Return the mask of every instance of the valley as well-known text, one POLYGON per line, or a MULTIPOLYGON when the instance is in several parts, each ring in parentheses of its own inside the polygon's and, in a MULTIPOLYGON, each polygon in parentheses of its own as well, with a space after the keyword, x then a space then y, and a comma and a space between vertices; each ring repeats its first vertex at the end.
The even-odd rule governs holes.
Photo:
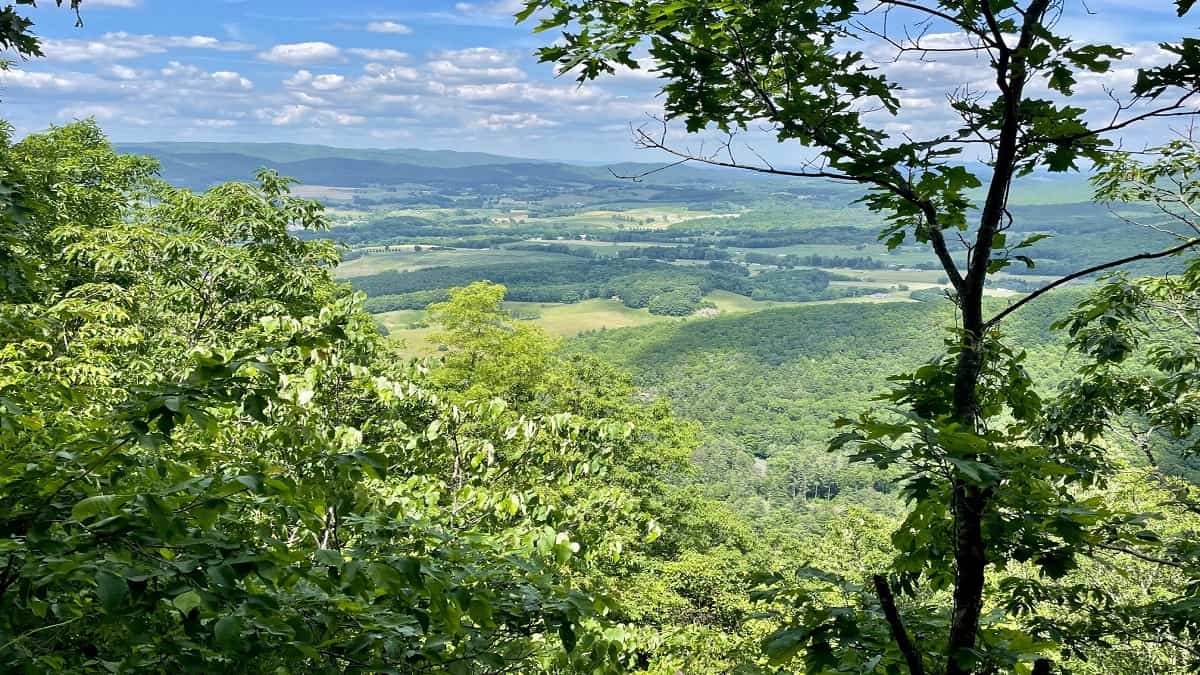
MULTIPOLYGON (((328 238, 342 249, 337 277, 362 293, 378 325, 408 358, 437 358, 446 348, 424 307, 446 299, 450 289, 488 280, 506 286, 505 310, 516 324, 529 324, 558 339, 564 354, 589 354, 631 371, 646 396, 663 397, 679 415, 701 423, 703 443, 695 456, 700 490, 754 520, 778 510, 795 513, 865 504, 882 513, 899 513, 883 474, 826 455, 834 420, 865 411, 893 375, 941 354, 953 288, 925 246, 915 241, 889 246, 877 236, 882 225, 845 185, 749 178, 730 172, 674 167, 639 183, 615 176, 653 170, 653 165, 602 168, 523 162, 492 156, 374 151, 244 145, 224 147, 179 145, 141 147, 161 159, 168 178, 187 184, 258 162, 318 179, 328 174, 306 172, 321 161, 348 164, 337 187, 299 184, 297 194, 322 201, 334 225, 326 233, 299 233, 306 238, 328 238), (422 182, 391 185, 370 169, 382 160, 394 167, 425 161, 422 182), (799 473, 825 490, 818 500, 785 487, 799 473), (476 172, 488 172, 488 183, 475 183, 476 172), (540 183, 551 169, 558 179, 540 183)), ((1025 293, 1105 256, 1111 245, 1157 247, 1167 240, 1160 232, 1132 228, 1117 212, 1084 200, 1090 188, 1080 177, 1033 177, 1013 193, 1019 228, 1009 236, 1044 234, 1037 257, 996 272, 986 293, 991 307, 1002 308, 1025 293)), ((1083 280, 1039 302, 1013 329, 1036 347, 1039 379, 1052 387, 1071 370, 1047 327, 1076 301, 1091 280, 1083 280)), ((1134 265, 1133 273, 1164 271, 1172 261, 1134 265)))
POLYGON ((0 672, 489 675, 1183 675, 1200 673, 1200 120, 1200 45, 1189 23, 1200 1, 722 0, 546 0, 167 3, 161 0, 0 0, 0 568, 0 672))

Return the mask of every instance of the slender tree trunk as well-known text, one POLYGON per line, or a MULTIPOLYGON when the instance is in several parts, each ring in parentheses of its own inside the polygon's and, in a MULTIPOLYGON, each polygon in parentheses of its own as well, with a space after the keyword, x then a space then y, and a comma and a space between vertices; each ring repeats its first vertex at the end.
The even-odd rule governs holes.
MULTIPOLYGON (((955 581, 946 670, 947 675, 965 675, 974 671, 973 663, 961 664, 958 657, 975 647, 979 621, 982 609, 987 560, 985 543, 982 531, 982 520, 988 504, 988 494, 983 488, 968 483, 961 478, 955 478, 953 485, 952 504, 955 568, 955 581)), ((981 344, 982 334, 981 307, 977 301, 970 312, 964 307, 965 344, 959 358, 955 390, 955 419, 972 430, 975 426, 976 388, 983 364, 981 344), (977 317, 977 322, 967 320, 968 313, 977 317)))
MULTIPOLYGON (((984 366, 983 340, 986 328, 983 317, 983 295, 995 235, 1001 231, 1007 211, 1007 201, 1017 162, 1021 122, 1020 103, 1027 78, 1027 52, 1034 40, 1052 0, 1032 0, 1026 9, 1016 45, 1009 47, 994 20, 988 19, 999 45, 996 64, 997 84, 1002 94, 1005 112, 1000 131, 989 189, 980 216, 980 224, 959 294, 963 321, 963 349, 959 355, 953 395, 953 415, 955 420, 969 429, 978 430, 977 389, 984 366)), ((974 661, 960 662, 976 645, 986 577, 987 551, 982 529, 982 521, 989 506, 991 491, 956 477, 953 484, 952 508, 954 521, 955 569, 954 597, 945 675, 968 675, 976 670, 974 661)), ((991 8, 985 0, 982 10, 990 16, 991 8)))

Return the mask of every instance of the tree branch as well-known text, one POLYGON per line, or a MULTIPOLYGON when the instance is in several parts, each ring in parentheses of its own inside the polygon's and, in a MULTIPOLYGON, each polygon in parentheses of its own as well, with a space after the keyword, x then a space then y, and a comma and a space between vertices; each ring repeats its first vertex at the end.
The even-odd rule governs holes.
POLYGON ((1191 98, 1200 94, 1200 90, 1189 90, 1173 103, 1135 115, 1122 121, 1115 121, 1105 126, 1057 137, 1032 137, 1026 142, 1042 142, 1059 145, 1075 142, 1089 137, 1102 135, 1116 131, 1148 119, 1166 117, 1193 117, 1200 116, 1196 111, 1188 110, 1180 112, 1191 98))
POLYGON ((1144 561, 1159 565, 1172 567, 1180 569, 1189 569, 1185 564, 1148 555, 1129 548, 1104 544, 1095 544, 1099 548, 1114 552, 1126 554, 1144 561))
POLYGON ((1056 288, 1079 278, 1134 262, 1168 257, 1200 245, 1200 238, 1189 240, 1175 247, 1154 253, 1142 253, 1098 265, 1081 270, 1061 278, 1027 295, 992 318, 985 323, 985 328, 992 327, 1017 310, 1042 295, 1056 288))
POLYGON ((992 37, 986 32, 959 17, 928 7, 904 0, 877 0, 878 6, 889 6, 907 9, 923 13, 931 17, 940 19, 957 26, 965 31, 978 37, 987 45, 994 46, 992 37))
POLYGON ((883 575, 877 574, 873 576, 873 581, 877 595, 892 633, 894 639, 905 658, 911 675, 925 675, 925 669, 920 655, 910 637, 896 606, 892 591, 883 575))
POLYGON ((873 182, 867 179, 824 170, 808 171, 800 171, 748 164, 691 154, 671 147, 662 139, 656 139, 643 129, 635 129, 635 141, 643 148, 659 150, 680 159, 663 167, 633 176, 627 177, 635 180, 646 175, 688 162, 692 162, 759 173, 792 177, 822 178, 864 184, 873 182))

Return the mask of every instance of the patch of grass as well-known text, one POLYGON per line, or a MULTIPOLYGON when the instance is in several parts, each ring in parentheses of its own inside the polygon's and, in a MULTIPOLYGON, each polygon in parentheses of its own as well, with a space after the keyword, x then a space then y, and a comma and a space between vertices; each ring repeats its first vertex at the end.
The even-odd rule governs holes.
POLYGON ((569 256, 554 253, 501 249, 467 249, 414 251, 412 246, 403 246, 407 250, 377 254, 368 254, 340 265, 337 270, 337 276, 345 279, 369 275, 391 270, 407 271, 446 266, 451 267, 493 265, 513 263, 523 263, 532 265, 574 259, 569 256))
POLYGON ((647 309, 631 309, 612 299, 594 299, 572 304, 538 303, 510 303, 514 308, 526 311, 536 311, 540 316, 532 322, 552 334, 567 337, 571 337, 585 331, 622 328, 649 324, 674 319, 670 317, 651 315, 647 309))
POLYGON ((390 337, 402 345, 401 351, 403 355, 413 357, 426 356, 437 352, 437 345, 429 339, 435 329, 428 327, 412 328, 413 325, 423 320, 425 316, 425 310, 401 310, 373 315, 375 320, 387 329, 390 337))
POLYGON ((718 290, 706 295, 705 299, 716 305, 718 311, 723 314, 750 312, 777 307, 794 306, 801 303, 770 301, 759 301, 731 292, 718 290))
MULTIPOLYGON (((681 318, 653 315, 645 309, 633 309, 611 299, 593 299, 574 304, 509 302, 504 305, 517 315, 538 316, 528 320, 553 335, 568 338, 587 332, 635 327, 671 321, 703 321, 714 317, 711 313, 701 312, 691 317, 681 318)), ((417 357, 431 355, 437 352, 437 345, 429 339, 434 329, 426 326, 412 327, 425 319, 425 310, 403 310, 374 315, 376 320, 387 328, 392 337, 402 342, 404 355, 417 357)), ((749 313, 775 308, 817 304, 900 302, 910 302, 906 292, 896 292, 884 298, 849 298, 813 303, 758 301, 726 291, 715 291, 704 298, 716 306, 718 315, 749 313)))

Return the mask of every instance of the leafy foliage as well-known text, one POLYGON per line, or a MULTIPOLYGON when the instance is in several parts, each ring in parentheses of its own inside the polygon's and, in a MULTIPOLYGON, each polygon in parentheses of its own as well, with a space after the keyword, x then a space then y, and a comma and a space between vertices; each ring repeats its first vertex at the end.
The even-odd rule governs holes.
POLYGON ((333 282, 330 270, 337 257, 328 243, 296 240, 290 229, 324 227, 319 205, 288 196, 286 181, 264 172, 256 185, 228 184, 199 195, 153 183, 151 162, 113 154, 96 127, 81 123, 3 147, 4 167, 22 188, 21 237, 9 239, 27 274, 5 291, 0 399, 2 550, 0 650, 10 666, 33 670, 183 671, 309 669, 490 671, 564 658, 575 644, 597 639, 591 631, 608 602, 574 577, 586 500, 566 499, 567 487, 602 470, 630 433, 629 424, 564 414, 521 415, 498 400, 448 402, 416 368, 395 364, 355 298, 333 282))
MULTIPOLYGON (((1152 101, 1171 91, 1174 103, 1122 120, 1123 106, 1108 125, 1089 126, 1086 110, 1069 100, 1079 76, 1106 72, 1130 53, 1114 45, 1082 43, 1056 31, 1066 7, 1052 0, 988 2, 880 2, 868 7, 851 0, 697 1, 528 0, 519 20, 539 18, 538 31, 561 30, 563 36, 539 54, 584 82, 623 68, 637 69, 643 48, 660 79, 666 114, 661 130, 635 132, 640 146, 667 152, 678 159, 765 173, 838 180, 867 187, 863 203, 886 220, 879 238, 894 250, 910 238, 929 247, 954 288, 959 320, 943 356, 903 377, 881 399, 896 406, 893 415, 876 410, 844 424, 853 428, 833 441, 833 449, 853 448, 853 459, 900 470, 910 515, 892 540, 898 554, 891 568, 908 594, 949 592, 949 612, 918 612, 918 626, 943 625, 945 640, 922 631, 914 641, 890 598, 889 584, 875 583, 893 644, 912 675, 934 668, 956 675, 1032 666, 1045 673, 1050 664, 1040 655, 1055 645, 1034 638, 1045 633, 1023 616, 1038 609, 1007 602, 1006 590, 1019 582, 1012 566, 1032 561, 1051 580, 1061 579, 1089 552, 1105 520, 1123 518, 1078 495, 1102 487, 1112 468, 1086 439, 1042 434, 1047 412, 1023 364, 1026 354, 1004 342, 997 325, 1009 312, 985 320, 983 293, 990 276, 1016 262, 1035 267, 1028 250, 1042 235, 1007 241, 1014 222, 1007 205, 1015 178, 1040 168, 1062 173, 1085 163, 1105 166, 1113 132, 1154 116, 1195 114, 1184 107, 1200 90, 1195 39, 1164 46, 1178 61, 1140 71, 1131 95, 1152 101), (879 39, 900 58, 911 53, 929 56, 921 41, 932 28, 949 31, 956 50, 977 53, 977 80, 996 84, 982 93, 946 92, 959 119, 952 131, 924 136, 891 134, 874 110, 905 121, 901 88, 857 49, 858 39, 879 39), (730 134, 765 125, 779 142, 793 141, 819 156, 796 170, 737 161, 730 140, 714 154, 697 154, 670 145, 669 124, 678 119, 689 133, 712 130, 730 134), (988 176, 979 175, 960 158, 977 142, 991 155, 988 176), (947 242, 956 231, 968 250, 963 263, 947 242), (990 603, 1011 623, 996 628, 984 609, 990 603), (1046 85, 1049 97, 1033 94, 1034 82, 1046 85), (972 195, 980 188, 986 193, 977 210, 972 195), (888 19, 899 13, 898 30, 888 19)), ((841 609, 801 611, 768 648, 779 661, 802 656, 809 672, 876 668, 886 656, 882 632, 858 625, 864 614, 841 609), (837 631, 839 653, 824 634, 837 631)))

